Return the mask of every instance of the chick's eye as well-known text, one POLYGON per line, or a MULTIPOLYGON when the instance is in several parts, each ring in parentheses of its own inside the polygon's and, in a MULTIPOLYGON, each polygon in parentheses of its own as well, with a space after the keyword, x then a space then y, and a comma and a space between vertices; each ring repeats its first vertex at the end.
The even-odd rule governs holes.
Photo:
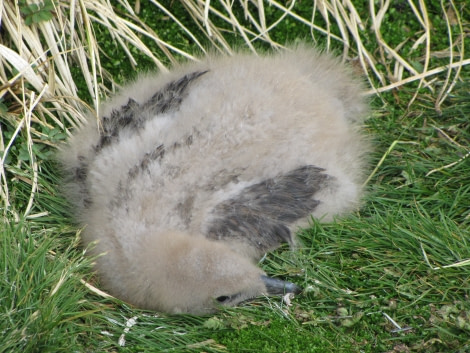
POLYGON ((225 296, 220 296, 216 298, 217 302, 218 302, 222 304, 226 302, 230 299, 230 296, 227 296, 223 295, 225 296))

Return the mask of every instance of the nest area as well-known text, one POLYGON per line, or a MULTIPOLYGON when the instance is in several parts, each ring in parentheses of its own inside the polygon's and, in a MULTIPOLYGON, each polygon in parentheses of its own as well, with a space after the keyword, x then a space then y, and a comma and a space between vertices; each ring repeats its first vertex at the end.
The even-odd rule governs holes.
POLYGON ((468 1, 374 0, 369 1, 335 0, 179 0, 115 0, 23 0, 2 2, 0 9, 0 210, 4 227, 0 227, 0 268, 4 269, 0 283, 2 348, 6 351, 70 350, 79 351, 99 349, 116 352, 116 346, 137 346, 152 351, 224 351, 239 342, 244 350, 259 351, 260 343, 281 345, 271 351, 314 351, 337 351, 337 347, 349 347, 353 351, 412 352, 467 351, 470 328, 468 227, 470 222, 468 84, 470 16, 468 1), (366 184, 373 194, 358 215, 333 225, 316 224, 299 235, 304 242, 294 258, 288 252, 269 254, 260 266, 270 274, 305 284, 307 295, 293 299, 291 308, 262 297, 255 305, 207 319, 167 318, 139 313, 110 299, 93 281, 91 266, 79 246, 80 230, 72 226, 58 188, 61 184, 53 157, 57 145, 65 141, 74 127, 82 123, 86 114, 99 115, 100 104, 124 82, 147 70, 166 71, 182 60, 194 60, 214 50, 229 55, 242 47, 255 53, 279 50, 297 43, 309 43, 343 58, 367 82, 374 112, 366 127, 378 145, 366 184), (269 327, 274 335, 267 340, 265 327, 269 327), (296 349, 288 343, 298 337, 296 349))

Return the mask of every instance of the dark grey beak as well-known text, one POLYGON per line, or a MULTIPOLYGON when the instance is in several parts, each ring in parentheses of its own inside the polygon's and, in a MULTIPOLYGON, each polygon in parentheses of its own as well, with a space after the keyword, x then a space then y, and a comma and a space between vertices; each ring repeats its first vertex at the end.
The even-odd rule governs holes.
POLYGON ((270 277, 262 275, 261 278, 265 285, 267 290, 267 294, 272 295, 281 295, 289 293, 299 294, 302 290, 302 288, 293 283, 270 277))

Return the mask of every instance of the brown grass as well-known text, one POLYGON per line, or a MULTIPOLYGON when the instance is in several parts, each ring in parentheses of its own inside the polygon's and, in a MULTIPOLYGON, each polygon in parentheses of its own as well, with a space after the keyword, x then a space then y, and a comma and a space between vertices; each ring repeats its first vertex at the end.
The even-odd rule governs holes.
MULTIPOLYGON (((143 36, 154 42, 170 62, 176 62, 175 54, 195 61, 191 54, 164 41, 158 33, 139 19, 138 11, 139 1, 134 8, 127 0, 116 1, 125 11, 118 12, 104 0, 80 0, 76 1, 57 1, 52 19, 27 26, 16 1, 6 1, 1 8, 1 24, 3 31, 0 43, 0 100, 7 108, 2 114, 1 121, 15 127, 13 136, 0 135, 0 195, 3 213, 12 212, 18 220, 19 216, 10 202, 6 172, 31 184, 31 194, 23 216, 35 217, 31 212, 38 186, 38 167, 33 147, 34 143, 51 144, 39 127, 66 131, 64 124, 74 126, 81 123, 85 111, 92 111, 99 116, 100 97, 108 95, 115 85, 113 77, 102 68, 101 61, 105 58, 95 37, 94 26, 98 24, 107 29, 110 35, 123 49, 132 65, 137 66, 137 62, 129 48, 133 47, 151 59, 159 70, 168 70, 162 61, 144 44, 143 36), (5 164, 9 151, 19 136, 24 136, 29 154, 28 161, 21 161, 13 168, 5 164), (85 80, 88 92, 92 99, 92 108, 80 99, 71 71, 71 66, 78 67, 85 80), (18 170, 28 170, 27 176, 19 175, 18 170)), ((248 47, 256 53, 254 41, 262 41, 280 49, 284 45, 273 40, 270 34, 281 22, 289 18, 308 27, 314 43, 320 35, 326 37, 327 50, 335 42, 341 42, 343 59, 354 57, 370 82, 371 88, 368 94, 377 94, 395 89, 415 81, 433 93, 437 111, 457 82, 462 68, 470 63, 464 54, 464 27, 459 10, 453 1, 441 2, 442 13, 447 25, 448 49, 432 53, 433 31, 425 1, 406 0, 407 11, 412 11, 421 27, 420 31, 413 33, 398 46, 394 46, 384 40, 382 29, 391 0, 369 1, 369 12, 360 15, 351 0, 317 0, 309 16, 302 17, 293 10, 297 0, 287 1, 219 0, 217 10, 210 0, 182 0, 185 8, 200 30, 197 37, 205 36, 216 50, 230 54, 232 49, 227 39, 227 26, 216 26, 221 20, 243 39, 248 47), (421 72, 399 52, 401 45, 408 41, 413 42, 412 50, 423 51, 420 58, 421 72), (371 27, 375 36, 376 47, 373 53, 365 48, 364 35, 371 27), (281 10, 283 15, 273 23, 267 23, 265 13, 268 6, 281 10), (446 65, 431 66, 432 57, 446 58, 446 65), (324 29, 313 23, 319 16, 327 24, 324 29), (233 10, 243 8, 244 18, 238 18, 233 10), (332 26, 340 28, 340 36, 331 33, 332 26)), ((180 22, 160 1, 150 0, 158 11, 162 11, 186 33, 201 51, 206 50, 184 23, 180 22)), ((409 103, 411 104, 418 95, 418 89, 409 103)))

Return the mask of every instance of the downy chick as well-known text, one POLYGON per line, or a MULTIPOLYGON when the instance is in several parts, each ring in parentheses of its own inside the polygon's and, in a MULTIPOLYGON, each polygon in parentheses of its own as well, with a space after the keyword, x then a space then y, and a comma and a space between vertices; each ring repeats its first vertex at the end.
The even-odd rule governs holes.
POLYGON ((356 208, 361 195, 368 144, 358 130, 367 110, 360 82, 335 58, 304 47, 298 47, 290 51, 258 57, 240 52, 232 57, 208 56, 199 62, 181 65, 169 73, 143 76, 125 88, 102 108, 99 127, 91 116, 62 150, 60 157, 66 172, 66 192, 76 211, 78 221, 86 226, 82 236, 85 245, 97 241, 92 253, 98 255, 96 269, 103 285, 111 294, 139 307, 173 313, 208 313, 223 305, 232 306, 259 295, 301 291, 296 285, 267 277, 255 264, 263 254, 278 247, 282 242, 295 243, 292 233, 312 216, 327 220, 356 208))

